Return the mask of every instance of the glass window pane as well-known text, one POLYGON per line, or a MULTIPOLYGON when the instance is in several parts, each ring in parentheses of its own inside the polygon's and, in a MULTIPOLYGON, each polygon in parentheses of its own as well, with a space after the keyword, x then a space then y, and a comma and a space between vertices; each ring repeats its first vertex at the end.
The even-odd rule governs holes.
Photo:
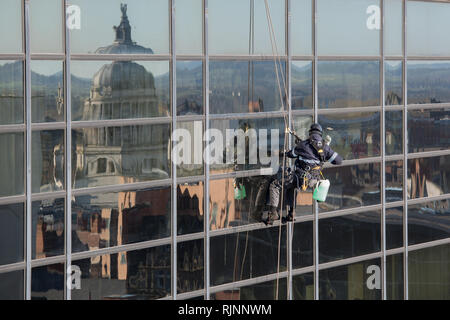
POLYGON ((64 111, 65 107, 64 102, 64 91, 63 68, 63 63, 60 61, 51 61, 31 60, 31 67, 32 77, 31 81, 32 87, 32 122, 45 122, 64 121, 64 111))
POLYGON ((403 254, 397 254, 395 255, 390 255, 386 257, 386 286, 387 286, 386 290, 387 300, 404 300, 404 292, 403 269, 403 254))
POLYGON ((175 45, 177 54, 202 54, 203 48, 202 40, 203 36, 202 32, 203 26, 203 7, 202 0, 185 0, 176 2, 176 14, 175 19, 176 45, 175 45))
POLYGON ((450 30, 450 22, 448 18, 450 15, 450 5, 447 3, 443 3, 419 1, 407 1, 407 49, 408 55, 418 56, 419 55, 426 55, 441 56, 450 55, 450 35, 443 30, 450 30))
POLYGON ((328 134, 331 138, 331 146, 333 150, 339 153, 345 160, 356 159, 371 157, 375 157, 380 155, 380 112, 366 113, 357 113, 334 114, 324 115, 319 115, 318 120, 324 130, 324 136, 328 134))
POLYGON ((71 61, 72 103, 72 120, 98 120, 155 117, 169 116, 170 112, 169 101, 169 63, 165 61, 116 61, 112 62, 98 61, 71 61))
MULTIPOLYGON (((274 62, 270 61, 212 61, 210 64, 210 114, 237 113, 247 113, 275 111, 282 111, 282 107, 274 62)), ((281 71, 278 69, 278 75, 283 96, 285 95, 281 71)), ((285 63, 281 62, 284 76, 286 75, 285 68, 285 63)), ((283 100, 284 110, 287 110, 286 102, 283 100)))
POLYGON ((171 252, 170 245, 156 247, 140 250, 103 255, 81 260, 72 261, 72 268, 77 265, 81 272, 81 282, 80 289, 72 288, 71 294, 72 300, 141 300, 158 299, 171 295, 171 252))
POLYGON ((414 300, 450 300, 450 244, 444 244, 446 245, 437 246, 409 252, 408 261, 408 287, 409 299, 414 300))
POLYGON ((9 61, 5 60, 0 62, 0 111, 2 115, 0 118, 0 125, 24 123, 24 112, 23 71, 23 61, 9 61))
POLYGON ((312 42, 312 0, 296 0, 290 2, 291 26, 290 30, 291 32, 291 44, 292 48, 291 55, 313 55, 312 42))
POLYGON ((450 61, 408 61, 407 66, 407 88, 408 104, 429 104, 450 102, 450 93, 448 89, 450 85, 450 61))
POLYGON ((0 300, 24 300, 24 270, 15 271, 6 273, 0 273, 0 300))
POLYGON ((403 245, 403 207, 396 207, 394 208, 386 208, 386 250, 402 247, 403 245))
POLYGON ((72 237, 72 252, 78 252, 111 247, 162 238, 170 236, 170 213, 171 187, 156 187, 148 189, 133 191, 125 191, 112 193, 94 194, 82 196, 76 196, 72 204, 72 227, 74 231, 72 237))
POLYGON ((58 0, 32 0, 30 3, 30 45, 32 53, 61 53, 63 50, 63 46, 62 42, 63 18, 62 1, 58 0))
POLYGON ((61 264, 47 265, 49 266, 36 267, 32 269, 31 290, 31 300, 64 300, 64 264, 60 263, 61 264))
POLYGON ((402 84, 403 80, 403 65, 402 61, 385 61, 385 105, 389 106, 390 105, 401 105, 403 102, 403 88, 402 84))
POLYGON ((386 202, 403 201, 403 161, 399 160, 400 161, 386 161, 385 165, 386 175, 385 181, 386 185, 385 192, 386 190, 386 202))
POLYGON ((72 167, 75 172, 72 179, 75 188, 79 188, 146 181, 170 178, 171 168, 169 142, 170 144, 170 125, 166 124, 153 125, 89 128, 72 130, 72 153, 74 160, 72 167))
MULTIPOLYGON (((233 290, 226 290, 218 292, 211 294, 211 299, 214 300, 286 300, 287 284, 287 278, 279 278, 278 281, 278 286, 276 280, 260 283, 249 286, 240 287, 233 290), (276 295, 278 288, 278 298, 276 295)), ((268 311, 268 305, 263 304, 259 309, 255 309, 255 315, 259 311, 261 315, 270 314, 268 311)), ((230 313, 224 312, 223 315, 231 316, 233 314, 230 307, 230 313)))
POLYGON ((0 177, 2 177, 0 184, 0 196, 8 196, 24 194, 24 150, 24 133, 5 133, 0 135, 0 150, 4 150, 0 154, 0 177))
POLYGON ((317 25, 318 55, 380 55, 379 42, 381 21, 379 0, 319 0, 317 4, 318 21, 317 25))
MULTIPOLYGON (((384 7, 383 9, 384 13, 384 26, 383 24, 384 32, 384 55, 403 55, 403 49, 402 51, 403 43, 402 41, 403 37, 403 0, 390 0, 383 3, 384 7)), ((409 16, 409 10, 408 13, 409 16)))
POLYGON ((312 73, 312 61, 293 61, 291 65, 291 87, 292 93, 291 102, 291 106, 293 110, 300 109, 312 109, 313 105, 312 86, 313 88, 312 73))
POLYGON ((325 178, 329 179, 331 184, 329 192, 326 201, 319 204, 319 208, 320 212, 330 211, 376 204, 380 204, 381 199, 380 194, 380 163, 370 163, 366 164, 347 166, 326 168, 323 172, 325 178))
POLYGON ((313 225, 312 221, 307 221, 309 222, 295 223, 294 226, 292 238, 292 268, 301 268, 313 265, 313 225))
POLYGON ((203 239, 177 243, 177 292, 180 293, 200 290, 204 288, 204 250, 203 239))
MULTIPOLYGON (((18 204, 0 205, 0 265, 9 264, 19 262, 24 260, 24 204, 18 204)), ((0 283, 0 289, 1 287, 1 281, 0 283)), ((0 297, 1 295, 1 289, 0 291, 0 297)))
POLYGON ((19 53, 23 52, 22 42, 22 1, 12 0, 2 0, 2 9, 0 12, 0 30, 7 30, 8 36, 2 36, 2 43, 0 47, 0 53, 19 53))
POLYGON ((200 232, 204 230, 204 182, 196 182, 194 183, 190 183, 178 184, 177 189, 177 221, 178 235, 200 232))
POLYGON ((380 211, 369 211, 360 213, 346 215, 333 218, 319 219, 319 262, 323 263, 341 259, 353 257, 380 251, 381 239, 381 218, 380 211))
POLYGON ((408 121, 407 125, 408 131, 408 152, 412 153, 417 152, 440 150, 447 150, 450 143, 450 109, 427 109, 425 110, 412 110, 408 111, 408 121))
POLYGON ((128 4, 122 5, 121 0, 70 0, 68 24, 70 30, 71 50, 73 54, 82 53, 125 54, 167 54, 169 50, 169 1, 165 0, 138 0, 128 1, 128 4))
POLYGON ((408 205, 408 241, 410 245, 431 241, 443 239, 450 237, 450 212, 449 210, 450 200, 445 200, 435 201, 412 205, 408 205))
POLYGON ((203 74, 202 61, 177 61, 177 72, 176 76, 177 84, 177 115, 182 115, 203 114, 203 74))
POLYGON ((298 275, 292 277, 292 281, 293 299, 296 300, 314 300, 314 273, 308 273, 306 274, 298 275))
POLYGON ((46 131, 34 131, 32 134, 32 193, 59 191, 64 189, 64 178, 65 174, 64 169, 64 130, 50 130, 46 131))
POLYGON ((378 279, 381 284, 380 258, 366 261, 319 271, 319 300, 381 300, 381 288, 376 285, 378 279))
POLYGON ((176 132, 173 133, 172 139, 174 155, 177 165, 177 176, 179 177, 196 176, 203 175, 204 170, 203 153, 203 125, 202 121, 187 121, 183 122, 177 122, 177 127, 176 132))
POLYGON ((278 262, 280 271, 281 272, 286 270, 286 228, 284 225, 281 230, 281 238, 280 246, 278 246, 279 235, 279 227, 266 228, 258 230, 224 235, 212 237, 210 241, 210 259, 211 281, 211 286, 272 274, 277 272, 278 262), (280 258, 278 261, 278 252, 280 249, 280 258))
POLYGON ((385 111, 385 149, 386 155, 403 154, 403 111, 385 111))
POLYGON ((380 82, 379 61, 318 61, 318 103, 320 108, 336 108, 353 107, 376 106, 380 105, 380 82))
MULTIPOLYGON (((230 0, 226 1, 218 0, 210 0, 208 3, 209 53, 213 55, 232 54, 261 54, 270 55, 274 54, 272 50, 269 28, 265 5, 265 1, 261 0, 230 0)), ((276 0, 268 0, 269 10, 275 37, 274 45, 276 44, 279 55, 285 54, 285 2, 276 0)))
POLYGON ((64 238, 65 222, 65 202, 63 198, 49 200, 37 201, 32 202, 32 259, 38 259, 65 254, 64 253, 65 237, 64 238))

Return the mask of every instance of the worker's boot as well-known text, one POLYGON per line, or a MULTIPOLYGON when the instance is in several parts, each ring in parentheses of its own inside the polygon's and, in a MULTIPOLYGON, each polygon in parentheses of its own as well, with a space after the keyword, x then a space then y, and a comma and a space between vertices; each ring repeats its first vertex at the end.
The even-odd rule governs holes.
POLYGON ((278 220, 279 219, 279 215, 278 212, 277 207, 271 206, 268 215, 267 223, 268 225, 272 225, 274 221, 278 220))

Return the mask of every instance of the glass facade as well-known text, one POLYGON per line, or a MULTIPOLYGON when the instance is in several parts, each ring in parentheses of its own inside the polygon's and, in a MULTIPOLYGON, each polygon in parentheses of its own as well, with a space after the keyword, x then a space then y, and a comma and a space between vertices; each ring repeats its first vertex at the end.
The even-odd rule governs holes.
POLYGON ((450 182, 450 37, 441 31, 449 28, 450 3, 421 0, 95 0, 3 0, 0 15, 1 34, 0 53, 0 299, 108 299, 286 299, 290 300, 351 299, 449 299, 450 182), (273 150, 289 149, 295 139, 284 139, 285 126, 293 129, 304 140, 312 122, 319 122, 344 162, 334 167, 326 165, 323 174, 332 183, 326 202, 316 203, 310 191, 295 194, 295 221, 267 226, 260 221, 268 214, 260 204, 265 200, 271 177, 267 174, 273 150), (231 133, 243 132, 243 138, 229 139, 231 133), (211 141, 223 148, 223 153, 211 148, 211 141))

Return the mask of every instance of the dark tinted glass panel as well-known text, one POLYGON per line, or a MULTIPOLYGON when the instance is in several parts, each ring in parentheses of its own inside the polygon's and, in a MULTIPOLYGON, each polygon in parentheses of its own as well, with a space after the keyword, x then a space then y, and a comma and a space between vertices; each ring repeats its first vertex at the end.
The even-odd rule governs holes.
MULTIPOLYGON (((11 204, 9 205, 4 205, 0 206, 0 265, 8 264, 18 262, 24 260, 24 204, 11 204)), ((0 294, 1 296, 1 289, 0 294)))
POLYGON ((319 115, 319 122, 322 126, 324 130, 324 135, 329 135, 331 138, 331 148, 342 156, 346 160, 355 159, 378 156, 380 155, 380 112, 373 113, 355 113, 324 115, 319 115))
POLYGON ((290 2, 290 20, 291 26, 290 33, 291 31, 290 44, 292 47, 292 55, 312 55, 312 9, 312 0, 296 0, 290 2))
POLYGON ((64 178, 65 174, 64 169, 64 130, 50 130, 48 131, 34 131, 32 135, 32 192, 34 193, 58 191, 64 189, 64 178))
POLYGON ((177 246, 177 289, 178 293, 200 290, 204 288, 204 252, 203 239, 178 243, 177 246))
POLYGON ((380 163, 365 164, 332 168, 328 168, 323 171, 325 178, 330 180, 331 185, 325 202, 319 204, 319 210, 322 212, 342 209, 362 206, 379 204, 381 200, 380 189, 380 163))
POLYGON ((313 223, 310 221, 306 222, 294 224, 292 243, 292 268, 300 268, 309 266, 313 264, 313 223))
POLYGON ((30 0, 30 45, 32 53, 61 53, 63 50, 62 39, 63 41, 62 33, 63 13, 62 2, 58 0, 30 0))
POLYGON ((450 192, 450 187, 449 183, 450 179, 450 156, 442 156, 438 157, 420 158, 408 160, 408 179, 409 183, 408 188, 408 193, 411 199, 423 197, 436 196, 442 195, 450 192))
POLYGON ((65 224, 65 202, 63 198, 49 200, 37 201, 32 202, 32 237, 33 241, 32 254, 33 259, 37 259, 64 254, 64 248, 65 240, 64 236, 65 224))
POLYGON ((376 106, 380 105, 379 74, 379 62, 375 61, 319 61, 318 66, 318 102, 320 108, 334 108, 353 107, 376 106))
POLYGON ((399 201, 403 200, 403 161, 399 160, 400 161, 387 161, 385 164, 386 176, 385 180, 386 184, 385 192, 386 196, 386 202, 390 202, 399 201))
MULTIPOLYGON (((259 283, 254 285, 237 288, 233 290, 226 290, 215 293, 211 295, 211 300, 286 300, 287 284, 286 278, 282 278, 280 279, 267 282, 259 283)), ((253 314, 265 315, 270 313, 268 304, 262 304, 253 309, 253 314)), ((228 309, 225 307, 222 314, 228 316, 237 315, 236 311, 234 311, 232 306, 228 309)))
POLYGON ((395 255, 391 255, 386 257, 386 294, 388 300, 404 300, 404 292, 403 269, 403 254, 397 254, 395 255))
POLYGON ((293 282, 292 286, 293 292, 293 299, 296 300, 313 300, 314 298, 314 274, 312 273, 306 273, 308 274, 296 275, 298 276, 293 276, 292 280, 293 282))
POLYGON ((284 226, 281 230, 281 238, 280 246, 278 246, 279 235, 279 227, 274 227, 258 230, 238 233, 221 236, 212 237, 210 241, 210 250, 211 284, 213 286, 261 276, 276 273, 279 261, 279 268, 280 272, 286 270, 286 230, 284 226))
MULTIPOLYGON (((307 139, 309 137, 309 133, 308 132, 310 127, 313 122, 312 123, 313 118, 312 115, 310 116, 293 116, 292 119, 292 125, 291 129, 293 129, 298 137, 303 140, 307 139)), ((295 141, 295 137, 291 136, 292 142, 293 144, 295 141)))
POLYGON ((408 152, 417 152, 439 150, 447 150, 450 143, 450 109, 437 109, 435 110, 414 110, 408 111, 408 152))
POLYGON ((21 1, 13 0, 3 0, 2 3, 2 9, 0 13, 0 29, 7 33, 2 36, 2 44, 0 47, 0 53, 18 53, 22 52, 22 6, 21 1))
POLYGON ((412 205, 408 205, 408 235, 409 245, 412 245, 425 242, 443 239, 450 237, 450 210, 449 208, 450 200, 440 200, 442 201, 427 202, 427 203, 412 205))
POLYGON ((32 122, 45 122, 64 121, 64 91, 63 68, 63 63, 60 61, 50 61, 32 60, 31 63, 32 80, 31 84, 32 96, 32 122))
POLYGON ((403 115, 402 111, 385 111, 385 149, 386 155, 403 154, 403 115))
POLYGON ((15 271, 7 273, 0 273, 0 300, 24 300, 24 271, 20 270, 19 271, 15 271))
POLYGON ((89 128, 72 130, 72 154, 74 158, 72 167, 75 172, 72 178, 75 188, 91 187, 105 185, 129 183, 169 178, 171 170, 170 153, 169 145, 170 141, 170 125, 155 125, 114 127, 89 128))
POLYGON ((324 300, 381 300, 381 287, 377 287, 377 281, 381 286, 380 258, 362 262, 319 271, 319 299, 324 300))
POLYGON ((403 80, 402 78, 403 72, 403 66, 402 61, 386 61, 385 64, 385 105, 389 106, 390 105, 401 105, 403 102, 403 88, 402 84, 403 80))
POLYGON ((319 220, 319 262, 322 263, 340 259, 348 258, 376 252, 380 250, 381 238, 381 224, 380 226, 381 217, 379 211, 368 211, 360 213, 319 220))
POLYGON ((114 193, 94 194, 83 196, 77 196, 72 204, 72 248, 73 252, 98 249, 162 238, 170 236, 170 187, 158 187, 149 189, 133 191, 126 191, 114 193))
MULTIPOLYGON (((210 64, 210 111, 212 114, 235 113, 248 113, 274 111, 282 110, 282 106, 274 63, 273 61, 212 61, 210 64)), ((279 67, 279 78, 283 96, 285 95, 281 72, 279 67)), ((286 75, 284 61, 281 64, 283 74, 286 75)), ((286 102, 282 101, 286 109, 287 111, 286 102)))
POLYGON ((0 118, 0 125, 11 124, 24 123, 24 103, 23 80, 23 63, 20 61, 0 61, 0 111, 2 115, 0 118))
POLYGON ((408 287, 409 299, 414 300, 450 300, 450 244, 444 244, 446 245, 437 246, 410 252, 408 258, 408 287))
POLYGON ((176 79, 177 83, 177 115, 203 114, 203 74, 202 61, 177 61, 176 79))
POLYGON ((31 300, 64 300, 64 265, 62 262, 61 264, 57 264, 40 267, 32 268, 31 291, 31 300))
POLYGON ((171 266, 170 245, 165 246, 127 252, 98 256, 87 259, 72 261, 72 269, 77 266, 81 272, 81 277, 80 290, 74 286, 71 292, 72 300, 142 300, 163 298, 170 295, 171 271, 171 266))
POLYGON ((2 177, 0 181, 0 196, 7 196, 24 194, 24 133, 6 133, 4 134, 0 134, 0 151, 0 177, 2 177))
POLYGON ((402 51, 403 45, 402 41, 403 37, 403 0, 391 0, 383 3, 384 9, 383 8, 384 19, 384 23, 383 27, 384 31, 384 51, 385 55, 402 55, 402 51))
POLYGON ((203 182, 197 182, 195 183, 189 183, 179 184, 177 187, 177 215, 178 219, 177 221, 178 235, 199 232, 203 231, 204 227, 204 186, 203 182))
POLYGON ((448 89, 450 82, 450 62, 434 61, 409 61, 407 65, 407 85, 408 91, 407 95, 409 104, 439 103, 450 102, 450 93, 448 89))
POLYGON ((202 40, 203 16, 203 0, 190 0, 188 1, 178 1, 176 4, 175 29, 176 45, 175 45, 177 54, 201 54, 203 50, 202 40))
POLYGON ((203 175, 204 170, 203 139, 204 134, 202 121, 187 121, 185 122, 177 122, 176 127, 176 131, 172 133, 172 139, 174 159, 176 159, 177 167, 177 177, 196 176, 203 175))
POLYGON ((403 207, 396 207, 394 208, 386 208, 386 250, 402 247, 403 245, 403 207))
POLYGON ((292 89, 291 105, 292 109, 311 109, 313 105, 312 89, 313 85, 312 76, 312 61, 293 61, 291 65, 291 91, 292 89))
POLYGON ((156 0, 152 1, 140 0, 130 1, 122 7, 121 0, 101 0, 97 1, 83 0, 70 0, 69 3, 73 5, 68 8, 67 24, 70 30, 71 48, 72 53, 128 54, 156 54, 169 52, 169 2, 165 0, 156 0))
POLYGON ((170 112, 169 103, 169 65, 167 61, 116 61, 112 62, 102 61, 71 61, 72 120, 93 120, 139 118, 168 116, 170 112))

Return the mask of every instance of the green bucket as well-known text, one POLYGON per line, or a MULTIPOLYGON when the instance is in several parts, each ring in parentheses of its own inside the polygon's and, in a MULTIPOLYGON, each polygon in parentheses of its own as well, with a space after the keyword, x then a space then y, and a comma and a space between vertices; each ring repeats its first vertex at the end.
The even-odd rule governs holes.
POLYGON ((324 202, 326 199, 329 188, 330 187, 330 183, 328 179, 324 180, 321 180, 317 183, 313 193, 313 199, 316 200, 320 202, 324 202))

